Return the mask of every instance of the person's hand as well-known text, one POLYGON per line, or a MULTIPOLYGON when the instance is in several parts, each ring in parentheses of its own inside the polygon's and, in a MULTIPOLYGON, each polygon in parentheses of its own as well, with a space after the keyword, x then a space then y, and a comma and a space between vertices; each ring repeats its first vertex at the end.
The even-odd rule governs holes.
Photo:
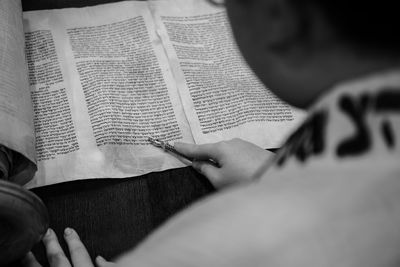
POLYGON ((185 155, 194 159, 192 167, 207 177, 213 185, 217 188, 241 182, 248 182, 253 180, 255 175, 260 168, 269 163, 269 159, 275 154, 250 143, 237 138, 229 141, 225 141, 216 143, 199 145, 175 142, 174 147, 177 151, 185 155), (217 163, 217 166, 209 163, 209 158, 217 163))
MULTIPOLYGON (((44 243, 48 260, 51 267, 92 267, 94 266, 88 253, 85 247, 81 241, 76 231, 70 228, 66 228, 64 232, 64 238, 67 244, 71 258, 71 264, 61 247, 54 231, 50 227, 43 238, 43 243, 44 243)), ((22 262, 24 266, 29 267, 42 267, 30 251, 25 257, 22 262)), ((107 261, 99 255, 96 259, 96 265, 99 267, 110 267, 115 266, 115 264, 107 261)))

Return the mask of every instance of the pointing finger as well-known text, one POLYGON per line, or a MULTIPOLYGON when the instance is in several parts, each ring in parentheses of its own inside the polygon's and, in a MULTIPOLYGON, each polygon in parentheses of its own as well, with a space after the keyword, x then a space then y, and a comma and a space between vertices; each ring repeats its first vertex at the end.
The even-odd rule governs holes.
POLYGON ((175 142, 174 144, 174 148, 179 152, 189 157, 200 160, 212 159, 217 160, 220 156, 220 152, 218 148, 218 144, 207 144, 199 145, 184 143, 179 142, 175 142))
POLYGON ((85 247, 81 241, 76 231, 71 228, 66 228, 64 232, 64 237, 68 246, 71 257, 72 262, 74 267, 93 267, 93 264, 89 255, 85 247))
POLYGON ((193 161, 192 163, 192 167, 197 171, 205 176, 209 179, 211 183, 215 185, 217 183, 218 185, 218 181, 220 176, 220 168, 219 168, 214 165, 207 162, 201 161, 193 161))

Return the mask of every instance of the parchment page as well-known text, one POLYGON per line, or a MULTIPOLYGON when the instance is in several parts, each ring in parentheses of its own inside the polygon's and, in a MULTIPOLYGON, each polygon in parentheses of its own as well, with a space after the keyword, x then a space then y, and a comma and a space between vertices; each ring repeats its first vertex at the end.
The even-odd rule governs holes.
POLYGON ((146 138, 150 136, 168 141, 183 140, 187 142, 194 142, 180 102, 177 87, 169 70, 168 62, 160 40, 156 34, 154 23, 146 2, 137 2, 131 1, 85 8, 26 12, 23 16, 29 66, 30 84, 35 113, 36 146, 38 159, 38 173, 28 187, 89 178, 115 178, 129 177, 162 170, 185 166, 182 162, 161 150, 150 145, 146 138))
POLYGON ((303 120, 304 114, 284 103, 269 91, 254 75, 241 56, 235 43, 224 9, 215 7, 205 1, 187 0, 160 0, 151 2, 151 9, 157 25, 157 31, 163 41, 176 79, 186 115, 189 121, 196 143, 214 142, 238 137, 254 143, 264 148, 277 148, 290 132, 295 127, 303 120))
POLYGON ((33 113, 28 82, 27 70, 24 49, 24 37, 22 19, 22 10, 20 1, 14 0, 1 0, 0 3, 0 144, 5 146, 14 151, 21 153, 23 156, 15 155, 12 164, 12 176, 18 175, 26 168, 31 168, 20 177, 13 179, 14 182, 23 183, 32 178, 35 167, 33 163, 35 162, 35 146, 33 119, 33 113))

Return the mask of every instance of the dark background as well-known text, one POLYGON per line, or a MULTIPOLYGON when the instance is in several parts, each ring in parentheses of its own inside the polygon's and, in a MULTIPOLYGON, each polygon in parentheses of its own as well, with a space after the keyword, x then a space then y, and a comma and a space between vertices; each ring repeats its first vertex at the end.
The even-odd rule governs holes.
MULTIPOLYGON (((70 182, 38 188, 31 190, 41 198, 47 207, 50 217, 50 227, 54 229, 58 236, 64 249, 67 249, 62 237, 64 228, 69 227, 76 229, 87 248, 92 258, 101 255, 107 259, 111 259, 125 251, 134 247, 141 241, 153 230, 174 214, 200 198, 214 191, 212 185, 202 176, 197 173, 191 168, 187 167, 157 173, 153 173, 137 177, 118 179, 99 179, 70 182)), ((88 6, 110 2, 117 2, 117 0, 22 0, 23 11, 33 10, 88 6)), ((44 266, 48 265, 45 257, 43 244, 38 244, 33 250, 34 254, 44 266)), ((20 266, 16 262, 13 266, 20 266)))
MULTIPOLYGON (((143 176, 123 179, 101 179, 70 182, 38 188, 33 190, 44 202, 48 209, 50 217, 50 227, 54 229, 66 250, 65 243, 62 239, 64 228, 68 226, 76 229, 93 259, 100 254, 108 260, 135 246, 153 230, 172 215, 196 200, 213 191, 212 187, 206 179, 189 167, 156 173, 152 173, 143 176)), ((43 245, 39 244, 32 250, 42 264, 47 264, 43 245)))

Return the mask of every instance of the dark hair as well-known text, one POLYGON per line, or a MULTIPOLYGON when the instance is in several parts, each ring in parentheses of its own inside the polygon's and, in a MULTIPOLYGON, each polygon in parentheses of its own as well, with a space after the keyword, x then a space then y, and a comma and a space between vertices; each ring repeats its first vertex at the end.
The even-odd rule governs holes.
POLYGON ((320 9, 325 16, 327 20, 337 32, 340 38, 358 47, 382 51, 383 49, 387 52, 400 52, 400 12, 397 7, 398 1, 390 0, 382 0, 378 1, 364 0, 292 0, 293 3, 300 8, 303 5, 311 4, 320 9))

